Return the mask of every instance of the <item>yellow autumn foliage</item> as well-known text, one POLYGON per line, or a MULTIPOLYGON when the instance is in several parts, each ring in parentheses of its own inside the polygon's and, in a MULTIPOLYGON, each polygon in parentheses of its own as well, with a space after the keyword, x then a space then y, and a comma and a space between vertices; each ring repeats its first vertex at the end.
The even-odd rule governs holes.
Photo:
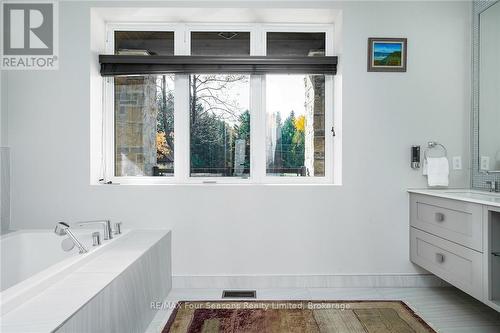
POLYGON ((156 135, 157 157, 161 159, 162 158, 169 154, 170 150, 167 143, 166 136, 164 132, 157 132, 156 135))
POLYGON ((295 119, 294 123, 296 130, 303 132, 305 131, 306 120, 304 115, 301 115, 295 119))

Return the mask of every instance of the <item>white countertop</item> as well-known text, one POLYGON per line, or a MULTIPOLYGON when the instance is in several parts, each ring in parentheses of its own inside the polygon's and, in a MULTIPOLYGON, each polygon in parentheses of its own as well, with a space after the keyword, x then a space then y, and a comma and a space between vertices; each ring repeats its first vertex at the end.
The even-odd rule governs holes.
POLYGON ((463 201, 496 207, 500 207, 500 193, 498 193, 483 191, 467 189, 408 189, 408 193, 412 193, 426 195, 450 199, 463 201))

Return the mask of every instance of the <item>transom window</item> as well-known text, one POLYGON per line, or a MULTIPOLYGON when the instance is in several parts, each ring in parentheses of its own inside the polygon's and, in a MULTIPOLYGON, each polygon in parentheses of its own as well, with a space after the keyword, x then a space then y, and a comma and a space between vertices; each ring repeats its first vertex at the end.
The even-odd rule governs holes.
MULTIPOLYGON (((105 101, 104 146, 108 147, 104 157, 104 178, 115 183, 261 183, 332 183, 335 164, 333 148, 333 76, 321 74, 238 74, 213 72, 188 74, 120 75, 105 79, 105 101)), ((147 56, 157 55, 228 56, 323 56, 332 54, 331 26, 275 26, 257 25, 249 27, 204 25, 196 26, 159 25, 147 29, 143 26, 109 24, 108 54, 147 56)))

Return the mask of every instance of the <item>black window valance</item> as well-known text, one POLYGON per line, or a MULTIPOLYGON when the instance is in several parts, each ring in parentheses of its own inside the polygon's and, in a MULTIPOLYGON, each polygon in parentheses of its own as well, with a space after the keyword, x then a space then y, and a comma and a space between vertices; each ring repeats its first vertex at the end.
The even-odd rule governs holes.
POLYGON ((201 73, 205 74, 216 73, 261 74, 324 74, 335 75, 337 70, 337 56, 296 56, 292 57, 278 56, 167 56, 144 56, 122 55, 100 55, 99 60, 101 68, 100 72, 102 76, 133 75, 161 74, 170 73, 180 74, 201 73))

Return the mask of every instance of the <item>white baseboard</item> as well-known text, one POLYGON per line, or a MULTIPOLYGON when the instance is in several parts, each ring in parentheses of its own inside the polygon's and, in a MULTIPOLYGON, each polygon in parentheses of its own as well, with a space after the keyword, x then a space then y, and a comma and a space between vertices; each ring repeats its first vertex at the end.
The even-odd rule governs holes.
POLYGON ((352 288, 385 288, 420 287, 442 287, 449 286, 446 282, 431 274, 390 274, 385 275, 282 275, 251 275, 229 276, 187 276, 173 275, 173 288, 210 288, 223 289, 232 288, 236 289, 249 288, 253 289, 272 288, 335 288, 339 287, 352 288))

